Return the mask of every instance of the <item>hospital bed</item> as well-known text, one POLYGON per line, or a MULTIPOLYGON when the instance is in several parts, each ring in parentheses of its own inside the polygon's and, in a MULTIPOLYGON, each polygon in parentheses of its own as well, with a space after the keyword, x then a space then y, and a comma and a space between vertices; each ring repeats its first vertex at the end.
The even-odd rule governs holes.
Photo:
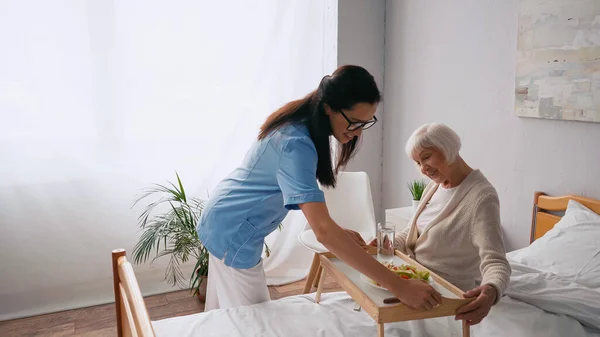
MULTIPOLYGON (((528 336, 600 336, 600 200, 570 195, 555 197, 535 192, 530 237, 530 245, 507 254, 512 270, 511 280, 505 295, 480 324, 472 327, 471 335, 495 337, 506 336, 523 337, 528 336)), ((174 336, 180 337, 237 336, 377 336, 377 323, 363 311, 353 311, 354 301, 344 292, 322 294, 320 304, 315 303, 313 294, 298 295, 254 305, 151 321, 132 267, 123 249, 113 251, 113 272, 118 331, 119 336, 159 337, 174 336)), ((385 324, 385 336, 461 336, 461 323, 451 316, 433 319, 385 324)))

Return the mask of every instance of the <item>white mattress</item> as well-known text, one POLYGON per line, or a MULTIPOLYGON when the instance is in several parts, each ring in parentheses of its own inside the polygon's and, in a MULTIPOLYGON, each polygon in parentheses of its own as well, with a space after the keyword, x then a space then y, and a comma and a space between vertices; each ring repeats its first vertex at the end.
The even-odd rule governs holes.
MULTIPOLYGON (((284 336, 288 337, 325 336, 377 336, 376 323, 363 311, 357 312, 353 310, 354 302, 345 292, 323 294, 321 304, 314 303, 314 294, 295 296, 250 306, 215 311, 153 322, 157 336, 197 337, 220 336, 236 337, 240 336, 284 336)), ((498 337, 502 336, 525 337, 536 336, 555 337, 564 336, 581 337, 600 336, 600 288, 592 288, 558 276, 550 272, 546 272, 512 261, 510 257, 512 272, 510 283, 505 296, 479 325, 472 327, 472 336, 498 337)), ((385 336, 415 337, 420 336, 462 336, 461 325, 452 316, 419 321, 390 323, 385 324, 385 336)), ((355 272, 344 270, 350 278, 373 298, 379 300, 390 295, 364 283, 355 272)))
MULTIPOLYGON (((472 327, 472 336, 505 337, 527 337, 536 336, 555 337, 564 336, 581 337, 600 336, 600 287, 597 278, 600 253, 597 242, 600 237, 599 223, 595 220, 597 215, 570 202, 567 214, 554 229, 528 247, 508 254, 512 270, 510 283, 505 295, 480 325, 472 327)), ((297 296, 246 307, 214 311, 178 318, 172 318, 154 322, 155 330, 159 337, 174 336, 181 337, 236 336, 284 336, 288 337, 325 336, 377 336, 376 323, 363 311, 357 312, 353 310, 354 302, 345 292, 323 294, 321 305, 313 303, 314 294, 297 296)), ((385 324, 385 336, 461 336, 461 325, 452 316, 418 321, 385 324)), ((361 283, 357 273, 347 270, 342 270, 358 285, 373 298, 379 300, 390 295, 361 283)))
MULTIPOLYGON (((199 337, 220 336, 238 337, 257 336, 287 336, 291 337, 322 336, 377 336, 375 322, 363 311, 357 312, 353 310, 354 302, 345 292, 323 294, 321 304, 314 304, 314 294, 295 296, 256 305, 226 310, 219 310, 153 322, 157 336, 199 337)), ((600 334, 583 327, 576 319, 563 315, 553 314, 521 301, 505 297, 493 308, 489 316, 479 325, 472 328, 472 336, 488 336, 492 337, 509 336, 520 337, 541 336, 552 337, 567 336, 580 337, 600 336, 600 334)), ((403 336, 407 337, 428 336, 461 336, 460 322, 455 322, 453 316, 419 321, 393 323, 385 324, 385 336, 403 336)))
MULTIPOLYGON (((160 337, 172 336, 187 337, 229 336, 227 337, 270 336, 302 337, 311 336, 377 336, 376 323, 362 309, 359 313, 353 310, 354 302, 345 292, 324 293, 320 304, 314 304, 314 294, 293 296, 256 305, 225 310, 219 310, 176 318, 172 318, 153 322, 156 334, 160 337)), ((386 324, 386 336, 410 336, 411 324, 386 324)), ((439 323, 431 326, 438 328, 438 332, 447 327, 447 319, 438 319, 439 323)))

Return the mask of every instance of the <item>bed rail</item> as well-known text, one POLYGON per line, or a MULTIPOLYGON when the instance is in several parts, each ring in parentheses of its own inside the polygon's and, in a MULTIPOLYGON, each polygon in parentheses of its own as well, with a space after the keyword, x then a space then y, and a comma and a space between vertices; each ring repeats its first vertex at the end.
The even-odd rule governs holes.
POLYGON ((131 263, 127 261, 125 249, 117 249, 112 251, 113 280, 116 310, 117 329, 118 337, 155 337, 155 333, 153 329, 149 315, 136 278, 131 263))

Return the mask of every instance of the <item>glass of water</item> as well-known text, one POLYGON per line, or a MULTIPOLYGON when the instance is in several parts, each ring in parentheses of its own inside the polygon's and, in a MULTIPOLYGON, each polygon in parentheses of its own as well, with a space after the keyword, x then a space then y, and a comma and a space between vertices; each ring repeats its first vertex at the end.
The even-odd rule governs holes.
POLYGON ((395 245, 394 241, 395 237, 395 229, 387 224, 384 226, 380 226, 377 233, 378 243, 377 258, 380 262, 385 263, 391 263, 395 255, 395 245))

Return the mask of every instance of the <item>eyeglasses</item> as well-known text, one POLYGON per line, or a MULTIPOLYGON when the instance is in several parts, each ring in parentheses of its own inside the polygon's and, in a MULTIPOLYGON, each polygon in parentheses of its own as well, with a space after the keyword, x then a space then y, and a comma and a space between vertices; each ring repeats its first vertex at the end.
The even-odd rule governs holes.
POLYGON ((364 129, 365 130, 373 126, 378 120, 374 115, 373 119, 368 121, 362 122, 352 122, 345 113, 341 110, 339 110, 339 111, 344 118, 345 118, 349 125, 348 124, 347 130, 352 131, 354 131, 360 128, 364 129))

